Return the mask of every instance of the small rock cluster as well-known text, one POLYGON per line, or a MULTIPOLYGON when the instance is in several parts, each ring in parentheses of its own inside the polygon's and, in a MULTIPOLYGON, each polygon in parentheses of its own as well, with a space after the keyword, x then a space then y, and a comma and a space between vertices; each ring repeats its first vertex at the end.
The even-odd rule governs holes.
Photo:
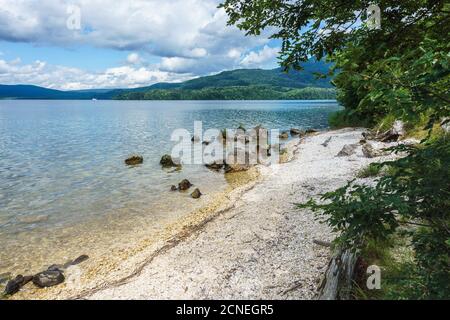
POLYGON ((71 266, 78 265, 90 258, 86 255, 82 255, 72 261, 69 261, 63 265, 59 265, 55 264, 48 267, 47 270, 38 273, 34 275, 25 276, 21 275, 18 275, 14 278, 6 282, 6 286, 4 291, 4 295, 12 295, 20 291, 21 288, 30 282, 31 282, 36 286, 40 288, 50 287, 58 285, 64 282, 65 278, 64 273, 67 268, 71 266))
MULTIPOLYGON (((172 186, 171 187, 171 191, 181 191, 181 192, 189 190, 193 185, 189 180, 185 179, 178 184, 178 187, 174 185, 172 186)), ((195 199, 199 199, 202 195, 202 194, 198 188, 197 188, 191 193, 191 197, 195 199)))

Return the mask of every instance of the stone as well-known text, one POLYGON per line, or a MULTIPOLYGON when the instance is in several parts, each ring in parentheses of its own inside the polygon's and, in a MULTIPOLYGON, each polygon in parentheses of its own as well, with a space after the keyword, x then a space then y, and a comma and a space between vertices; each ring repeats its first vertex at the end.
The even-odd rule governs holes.
POLYGON ((179 189, 174 185, 171 186, 171 191, 176 191, 179 189))
POLYGON ((191 197, 195 199, 199 199, 202 195, 202 194, 198 188, 197 187, 194 191, 193 193, 192 191, 191 197))
POLYGON ((350 156, 350 155, 354 154, 356 149, 357 145, 353 144, 351 145, 345 145, 342 149, 338 154, 337 156, 340 157, 350 156))
POLYGON ((205 166, 209 169, 216 171, 217 171, 221 170, 224 166, 224 164, 214 162, 210 164, 206 164, 205 166))
POLYGON ((332 139, 332 137, 330 137, 324 141, 321 145, 324 147, 328 147, 328 146, 332 139))
POLYGON ((390 129, 379 136, 378 139, 382 142, 395 142, 405 135, 404 124, 402 121, 398 120, 396 121, 395 121, 391 129, 390 129))
POLYGON ((382 152, 379 150, 374 149, 372 145, 369 143, 365 143, 362 147, 362 151, 364 156, 368 158, 373 158, 378 157, 382 155, 382 152))
POLYGON ((137 155, 133 155, 125 160, 125 164, 131 166, 142 164, 144 160, 142 156, 137 155))
POLYGON ((163 155, 160 161, 160 165, 165 168, 176 167, 178 166, 173 160, 171 156, 167 154, 163 155))
POLYGON ((189 180, 185 179, 183 180, 179 183, 178 190, 183 191, 187 190, 192 186, 193 186, 189 180))
POLYGON ((55 286, 64 282, 65 278, 63 274, 60 270, 56 270, 52 271, 48 270, 43 272, 42 272, 35 275, 32 280, 35 285, 41 288, 55 286))
POLYGON ((301 129, 291 128, 290 130, 290 134, 293 136, 300 135, 304 135, 304 131, 300 130, 301 129))
POLYGON ((305 134, 313 134, 318 133, 318 131, 314 129, 307 129, 305 132, 305 134))
POLYGON ((4 294, 8 295, 12 295, 18 292, 25 285, 32 280, 32 276, 26 276, 18 275, 13 279, 8 281, 4 291, 4 294))
POLYGON ((72 261, 71 265, 77 265, 89 259, 89 256, 84 254, 82 255, 81 255, 72 261))
POLYGON ((289 136, 288 132, 282 132, 279 136, 280 139, 288 139, 289 137, 289 136))

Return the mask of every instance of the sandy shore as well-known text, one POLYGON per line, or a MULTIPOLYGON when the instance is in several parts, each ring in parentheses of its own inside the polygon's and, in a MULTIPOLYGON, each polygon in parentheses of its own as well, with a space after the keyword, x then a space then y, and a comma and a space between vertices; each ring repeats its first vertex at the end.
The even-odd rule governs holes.
POLYGON ((356 154, 349 157, 335 157, 344 145, 356 143, 360 140, 362 130, 340 130, 309 137, 297 146, 291 144, 291 151, 296 154, 292 162, 262 169, 263 180, 241 196, 231 209, 227 210, 169 250, 153 258, 140 272, 116 285, 93 291, 81 297, 89 299, 312 299, 330 255, 330 250, 313 244, 313 239, 332 240, 333 236, 325 225, 318 223, 309 211, 296 209, 294 203, 304 201, 309 198, 343 185, 356 174, 358 170, 374 160, 364 158, 359 147, 356 154), (327 147, 320 145, 330 137, 331 141, 327 147))
POLYGON ((28 289, 13 297, 19 299, 29 298, 46 299, 309 299, 313 298, 330 256, 329 249, 313 244, 313 239, 332 241, 333 236, 327 226, 316 221, 310 211, 297 209, 294 204, 342 186, 356 175, 359 170, 374 161, 381 161, 386 158, 369 159, 363 156, 360 145, 353 156, 345 157, 335 157, 344 145, 359 143, 363 129, 344 129, 325 132, 302 139, 295 139, 289 143, 288 163, 266 167, 261 166, 232 183, 233 191, 219 197, 207 207, 168 228, 167 236, 158 241, 137 243, 136 247, 122 253, 113 252, 115 263, 88 262, 79 269, 68 270, 66 283, 57 287, 39 290, 28 289), (326 147, 321 144, 332 138, 326 147))

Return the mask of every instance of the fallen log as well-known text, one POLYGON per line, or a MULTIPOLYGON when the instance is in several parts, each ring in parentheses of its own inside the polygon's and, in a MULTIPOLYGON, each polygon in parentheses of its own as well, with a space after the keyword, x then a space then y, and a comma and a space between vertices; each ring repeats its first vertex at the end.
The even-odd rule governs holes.
POLYGON ((317 297, 318 300, 347 300, 351 299, 355 267, 357 260, 357 254, 349 250, 338 249, 330 261, 326 272, 319 287, 317 297))

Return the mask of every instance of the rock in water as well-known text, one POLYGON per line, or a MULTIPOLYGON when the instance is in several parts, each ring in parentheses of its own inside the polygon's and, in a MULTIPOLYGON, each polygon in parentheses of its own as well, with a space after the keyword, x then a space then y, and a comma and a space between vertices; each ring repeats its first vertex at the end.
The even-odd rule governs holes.
POLYGON ((171 191, 176 191, 179 189, 174 185, 171 186, 171 191))
POLYGON ((189 180, 185 179, 179 183, 179 187, 178 188, 180 191, 184 191, 189 189, 192 185, 189 180))
POLYGON ((176 167, 179 165, 175 164, 175 163, 170 155, 166 154, 164 155, 163 155, 160 161, 160 164, 165 168, 176 167))
POLYGON ((288 132, 282 132, 279 137, 281 139, 288 139, 289 137, 289 136, 288 132))
POLYGON ((198 188, 196 189, 195 189, 193 193, 192 192, 191 197, 195 199, 199 199, 200 198, 202 194, 198 188))
POLYGON ((31 276, 26 276, 18 275, 13 279, 9 281, 8 282, 5 288, 4 293, 4 294, 8 295, 12 295, 16 293, 26 284, 31 281, 33 277, 31 276))
POLYGON ((131 166, 141 164, 143 163, 143 157, 138 155, 133 155, 125 160, 125 164, 131 166))
POLYGON ((32 280, 35 285, 41 288, 55 286, 63 282, 64 282, 65 278, 63 274, 60 270, 56 270, 52 271, 49 270, 42 272, 35 275, 32 280))
POLYGON ((298 135, 302 135, 305 133, 302 130, 294 128, 292 128, 291 127, 290 132, 292 136, 298 135))
POLYGON ((349 156, 355 153, 355 151, 357 147, 358 146, 353 144, 351 145, 345 145, 341 151, 339 152, 337 156, 340 157, 349 156))

